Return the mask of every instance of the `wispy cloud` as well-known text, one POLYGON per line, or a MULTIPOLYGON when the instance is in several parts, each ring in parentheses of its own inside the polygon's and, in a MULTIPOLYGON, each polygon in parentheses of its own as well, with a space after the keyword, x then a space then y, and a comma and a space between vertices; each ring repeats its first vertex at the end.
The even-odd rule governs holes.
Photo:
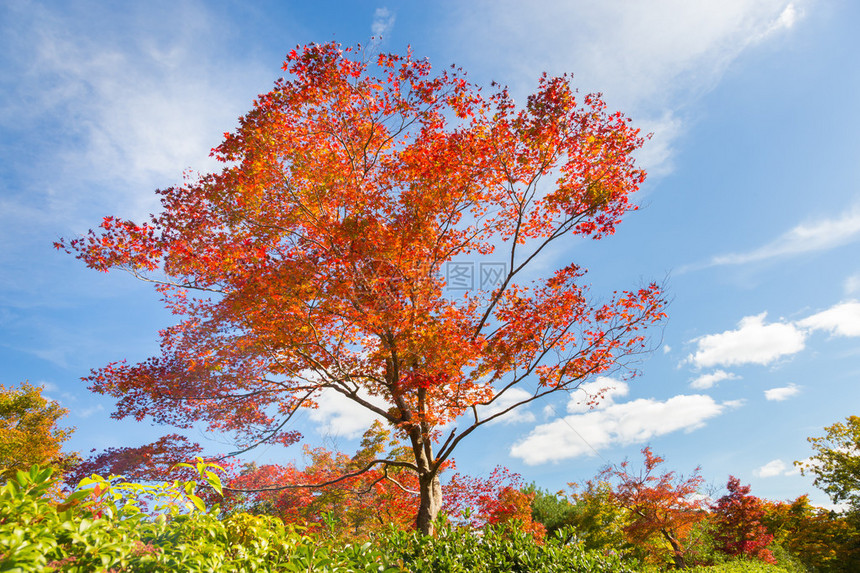
POLYGON ((833 219, 826 219, 799 225, 781 235, 769 243, 747 252, 726 254, 716 256, 706 263, 683 268, 680 272, 702 268, 726 265, 739 265, 835 248, 855 241, 860 240, 860 207, 855 207, 844 215, 833 219))
MULTIPOLYGON (((223 132, 235 128, 237 116, 248 108, 255 95, 270 85, 276 71, 274 60, 271 68, 226 54, 223 29, 229 25, 194 3, 161 3, 150 12, 133 8, 92 18, 80 18, 75 10, 100 11, 96 3, 47 9, 34 3, 13 13, 17 46, 5 64, 18 71, 0 110, 0 124, 24 138, 39 137, 40 155, 15 167, 30 188, 23 198, 39 193, 43 214, 67 221, 92 204, 137 219, 158 208, 153 188, 179 182, 185 168, 206 171, 217 167, 208 152, 221 141, 223 132)), ((2 26, 0 33, 9 32, 9 26, 2 26)))
POLYGON ((508 78, 515 96, 530 93, 537 74, 544 69, 552 74, 575 72, 576 84, 585 91, 603 91, 610 105, 631 114, 642 129, 656 134, 643 151, 640 160, 651 174, 671 171, 672 148, 676 138, 684 132, 683 119, 676 112, 718 84, 726 69, 745 51, 794 27, 803 14, 801 0, 704 0, 690 3, 680 0, 654 0, 647 2, 592 2, 588 0, 544 0, 526 3, 515 0, 487 0, 462 3, 450 13, 451 46, 457 46, 457 63, 486 70, 490 78, 508 78))
POLYGON ((783 401, 800 393, 801 389, 800 387, 794 384, 789 384, 788 386, 769 389, 764 392, 766 399, 770 401, 783 401))
POLYGON ((380 7, 375 10, 371 28, 373 38, 373 42, 376 46, 382 41, 387 38, 394 26, 396 17, 394 13, 385 7, 380 7))
POLYGON ((709 389, 719 382, 724 380, 737 379, 740 377, 736 375, 722 370, 717 370, 713 372, 701 375, 691 381, 690 386, 696 389, 709 389))
POLYGON ((104 407, 100 404, 91 407, 79 409, 75 409, 72 413, 76 416, 84 419, 88 418, 97 413, 104 411, 104 407))

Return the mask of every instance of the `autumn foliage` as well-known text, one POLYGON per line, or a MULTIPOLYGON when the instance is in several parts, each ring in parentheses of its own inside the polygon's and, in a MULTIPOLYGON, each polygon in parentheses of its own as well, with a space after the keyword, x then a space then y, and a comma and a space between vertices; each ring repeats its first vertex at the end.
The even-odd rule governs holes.
POLYGON ((390 467, 375 467, 362 471, 368 462, 383 455, 392 460, 407 458, 409 452, 393 438, 392 433, 377 422, 364 434, 359 450, 352 456, 320 447, 305 449, 306 462, 302 468, 293 463, 282 465, 263 465, 249 464, 228 482, 222 506, 231 511, 241 509, 277 516, 289 523, 294 523, 315 529, 325 529, 330 534, 347 539, 365 538, 372 534, 387 530, 392 526, 401 529, 413 528, 418 494, 415 473, 402 468, 390 467), (324 488, 308 488, 301 485, 332 482, 324 488))
POLYGON ((645 328, 662 319, 664 302, 657 284, 616 292, 592 302, 582 281, 585 270, 570 260, 559 260, 550 275, 536 278, 528 272, 550 244, 612 235, 624 215, 635 208, 629 199, 645 178, 631 156, 644 140, 620 113, 610 113, 598 95, 578 96, 565 77, 540 77, 536 92, 519 108, 505 89, 495 85, 487 96, 455 68, 434 74, 428 62, 409 55, 382 55, 371 62, 365 53, 325 43, 292 50, 283 66, 286 76, 258 100, 213 153, 224 169, 160 191, 163 211, 140 223, 109 216, 90 235, 56 243, 96 270, 123 269, 154 283, 179 323, 161 332, 161 354, 137 364, 118 362, 92 372, 90 388, 118 399, 115 415, 187 428, 196 423, 236 435, 241 450, 261 443, 290 445, 300 438, 289 422, 298 408, 313 407, 328 393, 338 393, 377 414, 409 444, 410 460, 370 459, 363 470, 408 469, 417 477, 418 525, 427 533, 443 502, 438 475, 463 437, 510 410, 613 369, 646 350, 645 328), (496 284, 455 296, 447 290, 443 271, 447 262, 489 257, 506 265, 496 284), (530 394, 503 409, 488 409, 525 382, 530 394))
POLYGON ((122 475, 126 480, 141 481, 166 481, 170 479, 189 479, 195 476, 193 471, 183 471, 183 468, 177 468, 175 464, 191 462, 202 453, 202 447, 177 434, 172 434, 162 437, 152 443, 140 446, 128 446, 109 448, 97 453, 93 451, 90 456, 80 461, 66 477, 68 484, 74 485, 93 474, 104 475, 122 475))
POLYGON ((63 443, 70 439, 75 428, 61 427, 58 421, 69 412, 56 402, 43 396, 41 387, 25 382, 18 387, 7 388, 0 384, 0 482, 15 476, 17 471, 29 470, 33 463, 65 471, 78 460, 76 455, 61 452, 63 443))
POLYGON ((726 487, 728 493, 720 498, 712 507, 715 518, 717 534, 716 539, 718 548, 727 555, 754 558, 771 563, 775 563, 774 557, 768 547, 774 537, 763 523, 765 515, 765 507, 763 501, 750 494, 750 485, 742 485, 736 477, 730 476, 726 487))
POLYGON ((515 523, 520 530, 530 533, 538 540, 543 539, 546 533, 544 525, 533 518, 532 505, 536 493, 524 491, 521 476, 499 465, 486 477, 469 476, 456 473, 445 483, 444 490, 446 503, 444 509, 453 521, 463 523, 475 529, 487 525, 498 525, 515 523))
POLYGON ((673 471, 658 473, 658 466, 665 460, 652 452, 649 446, 641 450, 645 460, 641 469, 634 471, 628 461, 615 466, 607 466, 598 478, 615 484, 611 494, 615 502, 630 513, 630 522, 625 528, 631 543, 644 544, 655 540, 669 548, 675 567, 684 569, 687 565, 688 537, 694 525, 701 521, 707 507, 705 500, 698 494, 703 481, 698 468, 687 479, 673 471))

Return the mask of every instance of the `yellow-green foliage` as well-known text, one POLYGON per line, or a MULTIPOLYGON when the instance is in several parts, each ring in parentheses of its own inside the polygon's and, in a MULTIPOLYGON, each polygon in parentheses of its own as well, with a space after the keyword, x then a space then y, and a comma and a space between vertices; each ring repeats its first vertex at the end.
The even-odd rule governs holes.
POLYGON ((17 470, 27 470, 33 465, 63 467, 68 457, 61 453, 61 444, 71 437, 74 428, 64 428, 57 425, 58 420, 67 414, 67 410, 41 396, 42 388, 25 382, 18 388, 7 388, 0 384, 0 482, 14 476, 17 470))
MULTIPOLYGON (((40 469, 34 466, 29 473, 19 472, 0 489, 0 571, 13 573, 60 571, 75 573, 107 571, 151 572, 272 571, 387 571, 381 564, 381 555, 367 547, 357 553, 362 558, 361 569, 341 566, 339 557, 274 517, 237 514, 219 521, 216 508, 208 512, 194 492, 196 484, 177 482, 152 487, 93 476, 59 504, 47 494, 52 486, 52 468, 40 469)), ((220 488, 219 478, 201 463, 197 468, 210 487, 220 488)))

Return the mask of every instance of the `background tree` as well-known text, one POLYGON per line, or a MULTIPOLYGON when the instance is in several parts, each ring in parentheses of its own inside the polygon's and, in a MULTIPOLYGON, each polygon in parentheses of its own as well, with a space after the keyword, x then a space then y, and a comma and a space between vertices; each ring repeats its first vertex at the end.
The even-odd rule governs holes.
POLYGON ((776 562, 768 547, 774 537, 763 523, 765 508, 763 502, 757 497, 750 495, 750 485, 742 485, 737 478, 730 476, 727 485, 728 493, 720 498, 711 507, 716 530, 714 535, 717 549, 728 555, 755 558, 770 563, 776 562))
POLYGON ((408 459, 409 451, 395 440, 390 431, 376 421, 365 433, 358 451, 352 456, 322 448, 304 448, 308 463, 302 469, 293 464, 283 466, 250 464, 229 482, 228 494, 223 501, 224 507, 232 511, 239 509, 278 516, 287 523, 295 523, 319 529, 326 528, 328 534, 346 539, 367 538, 372 534, 387 530, 391 525, 403 529, 414 523, 414 509, 418 496, 415 474, 400 467, 376 467, 364 472, 356 472, 381 455, 391 460, 408 459), (319 489, 296 487, 278 490, 266 490, 242 494, 240 490, 254 490, 261 484, 279 483, 290 485, 321 483, 349 474, 355 474, 319 489))
POLYGON ((569 497, 572 511, 568 513, 566 524, 576 528, 576 535, 585 548, 625 555, 637 553, 637 546, 629 541, 628 534, 633 523, 634 516, 627 508, 620 505, 615 497, 611 483, 600 480, 595 481, 589 480, 582 489, 575 484, 569 484, 573 490, 569 497))
POLYGON ((811 504, 807 495, 803 495, 790 502, 763 501, 765 512, 763 522, 774 536, 775 546, 785 551, 810 571, 825 573, 850 573, 860 570, 860 531, 855 520, 827 509, 816 507, 811 504))
POLYGON ((803 474, 809 473, 815 476, 814 485, 820 488, 828 494, 834 503, 847 502, 854 511, 860 512, 860 416, 849 416, 844 423, 836 423, 825 428, 826 435, 822 437, 813 437, 807 438, 815 452, 807 461, 795 462, 803 474))
POLYGON ((488 524, 495 525, 517 522, 519 529, 530 533, 537 539, 544 539, 547 530, 542 523, 533 517, 532 505, 535 499, 535 491, 523 487, 521 476, 501 466, 497 466, 487 477, 476 477, 455 473, 443 488, 446 503, 443 509, 453 523, 463 523, 476 529, 488 524))
POLYGON ((122 269, 156 284, 167 305, 183 320, 162 332, 162 354, 136 365, 112 363, 89 376, 92 390, 119 398, 115 417, 133 416, 184 427, 203 422, 215 429, 235 432, 245 449, 261 443, 291 444, 299 437, 285 428, 299 407, 313 407, 325 392, 337 392, 371 411, 395 429, 411 450, 411 461, 376 458, 355 472, 381 467, 408 468, 417 475, 420 496, 417 525, 428 533, 443 502, 438 474, 460 442, 478 428, 516 408, 553 393, 572 389, 594 376, 621 366, 646 349, 643 328, 663 318, 663 300, 657 284, 616 293, 595 304, 580 283, 585 270, 566 260, 547 278, 528 275, 532 263, 558 241, 610 236, 625 213, 635 208, 628 199, 645 178, 631 156, 644 141, 620 113, 609 113, 598 95, 577 96, 565 77, 544 77, 520 111, 505 89, 497 87, 487 99, 455 69, 433 75, 428 62, 398 55, 381 55, 373 68, 362 55, 329 43, 291 51, 284 65, 287 77, 259 99, 213 154, 226 165, 222 171, 161 191, 163 211, 142 224, 110 217, 86 237, 56 243, 97 270, 122 269), (494 287, 451 296, 441 273, 449 261, 493 254, 507 266, 494 287), (529 394, 502 408, 481 408, 494 405, 524 384, 529 394))
POLYGON ((57 403, 42 396, 42 387, 32 385, 25 381, 19 388, 0 386, 0 481, 4 482, 19 470, 28 471, 32 465, 51 466, 62 471, 77 460, 76 455, 61 452, 62 445, 72 436, 74 428, 58 426, 58 422, 69 412, 57 403))
POLYGON ((675 568, 687 568, 688 537, 694 525, 704 518, 706 503, 699 490, 704 480, 699 474, 699 467, 686 479, 668 471, 657 476, 657 468, 664 460, 652 453, 650 447, 641 450, 645 458, 643 468, 637 472, 631 471, 628 461, 605 468, 599 476, 599 480, 613 482, 612 498, 617 504, 631 512, 631 522, 626 528, 629 541, 637 545, 662 540, 664 547, 668 545, 675 568))
POLYGON ((562 492, 552 493, 538 487, 534 482, 523 490, 526 494, 533 494, 532 505, 532 518, 543 525, 548 535, 552 534, 571 523, 572 516, 575 509, 562 492))

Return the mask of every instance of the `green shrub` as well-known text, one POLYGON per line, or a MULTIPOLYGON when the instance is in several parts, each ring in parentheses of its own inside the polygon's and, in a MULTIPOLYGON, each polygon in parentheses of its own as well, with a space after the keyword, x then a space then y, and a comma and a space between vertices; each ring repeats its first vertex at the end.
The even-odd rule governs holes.
POLYGON ((377 539, 377 543, 388 558, 403 570, 418 573, 467 573, 514 572, 545 573, 554 572, 622 573, 635 571, 634 567, 622 563, 620 556, 585 550, 579 542, 565 542, 573 537, 569 531, 563 530, 547 539, 544 544, 537 543, 531 535, 517 528, 516 523, 499 527, 488 526, 478 532, 465 528, 456 528, 441 524, 436 537, 426 537, 416 532, 392 532, 377 539))
POLYGON ((757 560, 738 559, 711 566, 699 566, 690 568, 686 571, 690 573, 790 573, 788 570, 777 565, 773 565, 757 560))
MULTIPOLYGON (((141 572, 206 571, 266 572, 270 571, 373 572, 397 571, 384 565, 382 553, 368 545, 327 548, 271 516, 233 515, 223 520, 217 519, 217 508, 207 511, 201 499, 193 494, 195 484, 177 482, 154 486, 124 483, 94 476, 60 503, 49 497, 52 470, 33 467, 29 473, 20 472, 0 489, 0 571, 14 573, 58 571, 79 572, 114 571, 141 572), (142 511, 147 503, 154 508, 149 513, 142 511)), ((202 476, 212 487, 221 488, 218 479, 202 463, 197 466, 202 476)))

